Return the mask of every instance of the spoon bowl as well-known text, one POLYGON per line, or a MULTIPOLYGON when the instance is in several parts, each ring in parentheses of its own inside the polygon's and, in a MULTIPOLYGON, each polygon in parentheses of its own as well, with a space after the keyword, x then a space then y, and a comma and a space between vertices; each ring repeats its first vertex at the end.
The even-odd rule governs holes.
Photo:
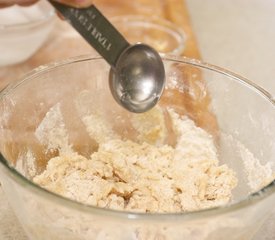
POLYGON ((158 52, 149 46, 144 44, 135 44, 127 48, 120 56, 115 67, 111 69, 109 79, 109 84, 111 92, 115 100, 126 109, 132 112, 139 113, 147 111, 156 105, 163 91, 165 84, 165 75, 164 66, 158 52))

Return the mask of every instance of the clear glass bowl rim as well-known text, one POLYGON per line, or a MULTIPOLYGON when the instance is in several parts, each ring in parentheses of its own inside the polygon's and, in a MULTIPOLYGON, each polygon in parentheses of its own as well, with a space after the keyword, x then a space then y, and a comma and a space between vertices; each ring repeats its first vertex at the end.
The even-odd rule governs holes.
MULTIPOLYGON (((13 25, 1 24, 0 22, 0 32, 3 31, 8 30, 8 31, 12 30, 16 32, 16 31, 24 29, 26 29, 34 27, 41 25, 46 22, 53 20, 55 17, 55 10, 56 9, 52 8, 48 10, 50 11, 44 12, 46 13, 40 16, 42 17, 35 19, 35 20, 24 23, 12 24, 13 25)), ((42 4, 46 4, 44 3, 42 2, 42 4)), ((38 3, 36 4, 41 4, 39 3, 38 3)))
POLYGON ((174 23, 166 19, 155 16, 149 16, 137 15, 131 14, 133 15, 121 15, 110 17, 110 22, 114 25, 121 23, 125 23, 129 25, 129 26, 134 23, 139 24, 143 27, 155 28, 155 29, 166 33, 173 37, 178 43, 178 44, 174 49, 167 53, 163 53, 161 54, 170 55, 177 55, 184 51, 186 40, 186 36, 185 32, 174 23))
MULTIPOLYGON (((0 166, 5 173, 18 184, 36 194, 49 200, 70 208, 83 212, 86 214, 106 216, 120 219, 137 220, 172 221, 193 220, 230 213, 255 204, 275 194, 275 179, 270 183, 256 192, 249 195, 244 199, 237 202, 231 203, 223 206, 196 211, 179 213, 137 213, 124 211, 120 211, 109 209, 105 209, 80 203, 61 196, 42 188, 26 178, 9 165, 7 161, 0 152, 0 166)), ((216 72, 231 78, 246 85, 261 95, 269 101, 275 109, 275 100, 272 95, 262 88, 249 80, 239 75, 220 67, 198 60, 185 57, 167 56, 163 57, 164 62, 165 61, 177 63, 182 63, 216 72)), ((88 55, 81 55, 83 56, 74 57, 40 66, 25 75, 22 79, 10 84, 0 91, 0 102, 4 96, 15 89, 26 81, 28 81, 35 77, 52 69, 79 62, 103 60, 101 57, 96 57, 88 55)))

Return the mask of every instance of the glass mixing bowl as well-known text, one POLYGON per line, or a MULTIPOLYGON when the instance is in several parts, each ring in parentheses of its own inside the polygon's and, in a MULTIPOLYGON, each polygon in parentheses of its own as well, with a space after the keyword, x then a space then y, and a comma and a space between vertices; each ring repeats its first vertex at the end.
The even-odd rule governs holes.
POLYGON ((173 23, 158 17, 153 17, 138 15, 123 15, 121 16, 117 16, 110 18, 110 21, 128 41, 132 44, 134 44, 138 42, 142 42, 151 46, 159 52, 163 54, 172 55, 181 55, 184 49, 185 45, 185 41, 186 37, 183 31, 173 23))
POLYGON ((236 172, 239 181, 238 185, 233 191, 233 200, 227 205, 194 212, 159 214, 136 213, 111 210, 85 205, 65 198, 41 188, 32 182, 32 177, 44 170, 47 162, 57 151, 50 151, 37 139, 35 132, 39 124, 53 106, 60 108, 64 123, 49 121, 48 130, 58 125, 68 128, 70 146, 84 156, 89 156, 93 150, 93 141, 89 138, 78 113, 87 114, 100 111, 106 123, 115 128, 120 135, 131 138, 131 128, 127 121, 132 114, 127 112, 115 103, 110 94, 108 84, 109 67, 103 59, 83 56, 37 68, 20 81, 9 86, 0 93, 0 147, 1 151, 0 166, 1 183, 10 203, 29 238, 35 240, 49 240, 128 239, 164 239, 175 240, 179 239, 200 240, 247 240, 251 238, 274 207, 275 193, 274 168, 275 156, 275 111, 274 100, 268 93, 247 80, 223 69, 197 61, 183 58, 163 58, 166 71, 167 80, 165 92, 159 104, 161 108, 169 107, 181 114, 186 114, 215 138, 221 164, 225 163, 236 172), (32 158, 25 158, 30 154, 32 158))

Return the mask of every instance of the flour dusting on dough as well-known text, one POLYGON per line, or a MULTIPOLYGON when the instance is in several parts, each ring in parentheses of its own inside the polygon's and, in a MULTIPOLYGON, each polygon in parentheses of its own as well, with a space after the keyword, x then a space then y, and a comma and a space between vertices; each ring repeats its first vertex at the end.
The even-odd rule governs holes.
MULTIPOLYGON (((89 115, 83 119, 90 136, 97 140, 99 147, 97 151, 92 154, 89 159, 76 153, 61 151, 60 155, 50 160, 45 171, 34 178, 34 182, 49 190, 61 195, 80 202, 105 208, 141 212, 177 212, 198 210, 217 206, 228 203, 231 198, 231 192, 237 183, 235 173, 225 165, 218 166, 217 151, 212 138, 207 132, 196 126, 194 122, 185 116, 180 116, 170 108, 168 111, 176 137, 176 143, 174 147, 164 144, 162 140, 167 134, 164 122, 164 115, 160 109, 153 109, 152 111, 143 115, 136 115, 132 120, 133 126, 139 134, 138 142, 120 139, 110 127, 106 125, 99 115, 89 115)), ((63 142, 69 137, 57 133, 56 137, 64 137, 63 142)), ((61 132, 64 132, 64 127, 61 123, 61 132)))

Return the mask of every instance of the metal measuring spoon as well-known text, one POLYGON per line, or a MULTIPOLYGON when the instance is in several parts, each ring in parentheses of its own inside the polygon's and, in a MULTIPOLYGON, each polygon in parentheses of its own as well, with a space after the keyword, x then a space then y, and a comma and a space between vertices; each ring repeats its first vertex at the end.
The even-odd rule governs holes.
POLYGON ((160 56, 154 49, 147 45, 143 44, 138 44, 130 45, 125 39, 101 13, 94 5, 90 7, 82 9, 67 6, 50 0, 50 2, 70 23, 84 38, 89 44, 93 46, 102 57, 111 65, 111 69, 109 77, 109 84, 111 92, 114 98, 118 103, 129 111, 139 113, 147 111, 156 105, 163 91, 165 83, 165 72, 163 63, 160 56))

